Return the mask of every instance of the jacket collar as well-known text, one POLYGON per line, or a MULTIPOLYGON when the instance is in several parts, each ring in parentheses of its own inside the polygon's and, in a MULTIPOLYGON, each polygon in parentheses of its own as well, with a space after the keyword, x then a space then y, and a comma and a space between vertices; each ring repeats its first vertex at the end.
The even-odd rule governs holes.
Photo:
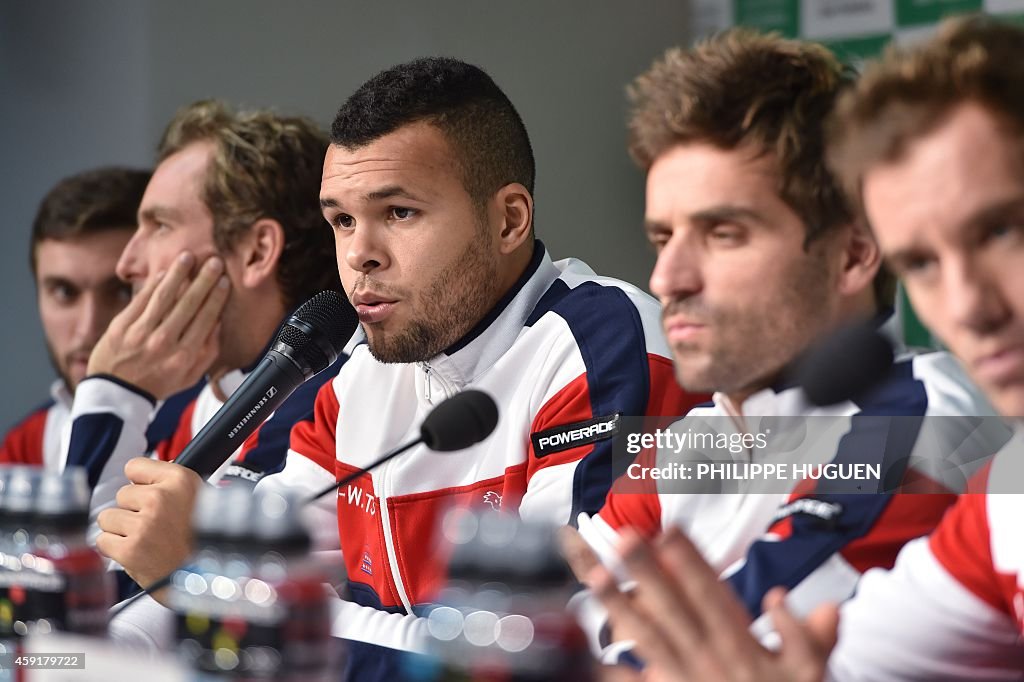
POLYGON ((50 394, 55 403, 65 408, 70 409, 73 401, 73 395, 63 379, 58 378, 50 385, 50 394))
POLYGON ((544 294, 561 273, 560 269, 553 263, 542 242, 536 239, 532 259, 524 272, 513 286, 485 316, 462 338, 443 352, 423 363, 419 363, 421 369, 445 385, 448 393, 457 392, 474 381, 506 353, 518 337, 522 328, 544 294))

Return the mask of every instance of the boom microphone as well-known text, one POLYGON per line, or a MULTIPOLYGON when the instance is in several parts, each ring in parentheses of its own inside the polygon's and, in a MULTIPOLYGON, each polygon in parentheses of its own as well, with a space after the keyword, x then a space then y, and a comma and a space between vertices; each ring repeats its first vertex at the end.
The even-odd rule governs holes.
POLYGON ((461 392, 437 405, 426 417, 421 425, 421 440, 432 450, 444 452, 461 450, 481 441, 492 433, 498 422, 498 410, 494 401, 487 393, 473 389, 461 392))
POLYGON ((808 401, 815 406, 826 406, 857 399, 876 384, 885 378, 893 364, 894 357, 892 345, 877 329, 873 324, 862 323, 845 327, 810 349, 796 367, 795 380, 803 389, 808 401))
MULTIPOLYGON (((483 440, 493 432, 498 420, 498 411, 495 402, 487 393, 470 388, 440 403, 421 423, 420 436, 390 451, 367 466, 354 472, 305 500, 304 504, 308 504, 330 493, 418 444, 423 443, 433 450, 445 452, 463 449, 483 440)), ((132 604, 170 584, 173 573, 156 581, 146 588, 122 602, 111 610, 110 618, 117 616, 132 604)))
POLYGON ((309 498, 306 502, 311 502, 339 488, 405 451, 421 443, 434 451, 446 452, 464 449, 483 440, 493 432, 498 420, 498 410, 494 401, 486 392, 470 389, 456 394, 441 403, 427 415, 421 425, 420 436, 390 451, 368 465, 352 473, 309 498))
POLYGON ((334 291, 324 291, 311 298, 290 316, 279 332, 273 347, 239 387, 174 461, 195 471, 205 479, 213 474, 257 428, 271 414, 304 382, 333 364, 358 326, 358 315, 344 296, 334 291))

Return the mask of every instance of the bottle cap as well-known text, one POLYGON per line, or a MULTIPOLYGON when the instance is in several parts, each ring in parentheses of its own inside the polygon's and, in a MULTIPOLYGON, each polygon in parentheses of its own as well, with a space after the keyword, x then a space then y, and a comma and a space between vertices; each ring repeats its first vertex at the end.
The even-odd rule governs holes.
POLYGON ((302 503, 298 497, 271 492, 259 492, 254 498, 253 520, 254 526, 253 540, 261 546, 284 552, 307 552, 311 545, 311 539, 302 521, 301 513, 302 503))
POLYGON ((62 474, 54 472, 45 472, 40 476, 35 502, 35 511, 44 522, 72 526, 87 526, 91 493, 85 469, 80 467, 69 467, 62 474))
POLYGON ((10 467, 4 491, 2 511, 6 514, 21 516, 32 515, 41 472, 39 467, 19 466, 10 467))

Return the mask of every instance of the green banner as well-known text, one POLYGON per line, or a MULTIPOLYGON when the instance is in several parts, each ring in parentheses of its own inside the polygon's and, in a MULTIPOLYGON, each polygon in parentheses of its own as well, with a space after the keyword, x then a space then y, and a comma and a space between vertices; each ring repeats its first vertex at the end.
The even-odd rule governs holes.
POLYGON ((895 0, 895 13, 897 26, 904 27, 937 23, 947 16, 960 13, 982 11, 982 0, 895 0))
POLYGON ((929 331, 918 319, 902 286, 900 285, 897 296, 897 314, 900 319, 903 339, 907 346, 921 348, 937 348, 938 344, 929 331))
POLYGON ((797 36, 800 32, 799 21, 800 9, 799 0, 734 0, 734 15, 736 24, 760 29, 766 31, 777 31, 786 36, 797 36))

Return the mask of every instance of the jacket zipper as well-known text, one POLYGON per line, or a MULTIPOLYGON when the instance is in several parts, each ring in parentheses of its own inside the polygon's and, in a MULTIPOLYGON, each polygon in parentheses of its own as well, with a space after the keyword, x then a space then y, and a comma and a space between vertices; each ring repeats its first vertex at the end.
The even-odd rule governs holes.
POLYGON ((378 496, 378 508, 381 514, 381 521, 384 537, 386 553, 396 591, 407 613, 412 614, 412 605, 406 590, 400 570, 390 523, 389 511, 387 502, 389 494, 389 480, 388 473, 394 461, 392 460, 384 464, 378 475, 381 483, 382 494, 378 496))
MULTIPOLYGON (((412 604, 405 587, 397 558, 397 553, 390 523, 389 509, 387 502, 390 492, 390 485, 389 473, 394 461, 389 461, 383 465, 375 478, 380 482, 381 493, 378 497, 378 509, 381 515, 381 520, 387 556, 396 591, 407 613, 412 613, 412 604)), ((420 363, 425 375, 424 382, 424 399, 430 404, 432 395, 431 386, 431 377, 435 372, 431 366, 425 362, 420 363)), ((441 388, 448 398, 447 384, 442 381, 441 388)))

